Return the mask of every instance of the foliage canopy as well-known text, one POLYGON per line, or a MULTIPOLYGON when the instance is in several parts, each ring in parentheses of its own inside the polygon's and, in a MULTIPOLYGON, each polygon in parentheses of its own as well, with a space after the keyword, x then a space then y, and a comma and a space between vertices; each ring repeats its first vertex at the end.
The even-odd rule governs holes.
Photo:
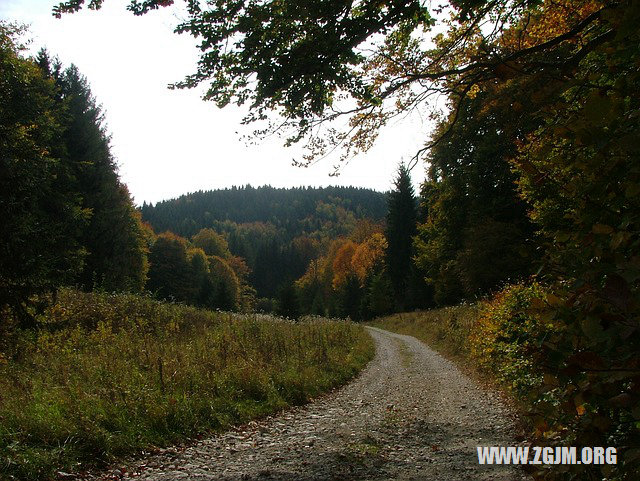
MULTIPOLYGON (((631 16, 624 13, 633 2, 628 0, 540 2, 536 0, 457 0, 428 10, 428 2, 416 0, 346 2, 342 0, 302 1, 294 0, 223 0, 212 2, 185 0, 186 20, 175 28, 178 33, 187 33, 199 40, 201 53, 197 71, 173 87, 192 87, 201 83, 209 84, 205 98, 222 106, 232 103, 250 105, 250 112, 244 121, 266 120, 268 112, 275 112, 281 117, 256 130, 256 134, 274 131, 287 132, 287 143, 305 140, 309 149, 307 161, 342 146, 344 158, 370 147, 379 129, 394 118, 423 107, 444 94, 454 112, 462 100, 483 85, 527 77, 538 87, 532 92, 553 90, 591 52, 617 35, 635 27, 631 16), (328 126, 327 121, 346 118, 343 127, 328 126)), ((137 15, 174 4, 172 0, 132 0, 127 8, 137 15)), ((85 0, 71 0, 55 6, 54 15, 80 10, 85 0)), ((98 10, 105 0, 90 0, 89 7, 98 10)))

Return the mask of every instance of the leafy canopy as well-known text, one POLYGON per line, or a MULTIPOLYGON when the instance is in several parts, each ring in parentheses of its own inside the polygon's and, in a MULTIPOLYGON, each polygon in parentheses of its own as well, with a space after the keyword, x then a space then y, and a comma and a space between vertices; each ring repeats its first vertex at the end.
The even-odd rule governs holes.
MULTIPOLYGON (((348 2, 339 0, 185 0, 186 20, 175 28, 178 33, 187 33, 198 39, 201 52, 197 72, 172 86, 180 88, 209 84, 205 98, 223 106, 231 103, 249 105, 250 111, 244 122, 268 121, 255 130, 256 135, 278 131, 285 134, 287 144, 304 140, 308 148, 303 164, 341 147, 344 159, 369 148, 380 129, 395 117, 423 108, 436 97, 448 96, 453 111, 463 98, 485 83, 550 73, 555 77, 566 75, 591 51, 612 35, 612 19, 619 16, 626 2, 563 1, 559 3, 562 21, 545 23, 545 9, 550 3, 530 0, 460 0, 428 9, 430 3, 418 0, 348 2), (346 120, 339 125, 327 123, 340 117, 346 120), (541 18, 535 29, 528 27, 541 18)), ((137 15, 174 4, 172 0, 132 0, 127 8, 137 15)), ((69 0, 53 9, 56 16, 81 9, 85 0, 69 0)), ((99 9, 105 0, 90 0, 88 8, 99 9)), ((548 17, 557 18, 558 10, 548 17)))

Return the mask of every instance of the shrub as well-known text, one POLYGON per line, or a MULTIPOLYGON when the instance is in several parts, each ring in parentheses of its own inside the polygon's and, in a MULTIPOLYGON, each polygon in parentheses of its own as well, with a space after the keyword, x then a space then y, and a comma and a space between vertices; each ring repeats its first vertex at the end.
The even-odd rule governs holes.
POLYGON ((540 320, 532 309, 532 304, 541 302, 545 296, 545 290, 541 285, 534 283, 528 286, 518 284, 509 286, 497 294, 489 301, 481 303, 476 324, 469 337, 470 353, 482 369, 495 375, 499 381, 509 387, 520 397, 525 397, 541 384, 543 376, 541 366, 543 361, 540 357, 540 346, 553 329, 552 323, 540 320))

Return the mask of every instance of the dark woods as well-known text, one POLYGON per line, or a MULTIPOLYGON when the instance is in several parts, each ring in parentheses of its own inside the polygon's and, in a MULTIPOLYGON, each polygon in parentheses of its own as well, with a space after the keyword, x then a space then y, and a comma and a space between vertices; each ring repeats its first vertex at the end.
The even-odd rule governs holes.
POLYGON ((4 325, 12 312, 20 325, 34 327, 34 297, 53 292, 61 285, 77 285, 85 289, 95 288, 140 291, 144 286, 147 270, 145 233, 126 186, 120 182, 99 106, 91 94, 87 81, 74 66, 65 68, 43 51, 34 59, 23 58, 16 43, 16 30, 3 24, 0 29, 2 76, 0 108, 2 163, 0 173, 0 215, 2 219, 2 240, 0 260, 0 305, 4 325))

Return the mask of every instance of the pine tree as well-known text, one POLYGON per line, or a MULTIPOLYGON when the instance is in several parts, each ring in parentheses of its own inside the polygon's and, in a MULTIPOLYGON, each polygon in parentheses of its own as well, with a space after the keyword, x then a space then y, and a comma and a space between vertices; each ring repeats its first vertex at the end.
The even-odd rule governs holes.
POLYGON ((111 290, 141 290, 145 283, 147 269, 146 250, 140 216, 125 185, 119 179, 116 165, 110 150, 110 140, 105 128, 101 109, 94 99, 87 81, 73 65, 60 74, 59 63, 54 63, 53 69, 46 69, 47 52, 41 52, 38 61, 45 72, 52 71, 53 79, 57 82, 61 95, 61 106, 64 110, 63 159, 71 168, 75 177, 75 188, 82 201, 82 207, 91 214, 89 224, 83 231, 80 240, 87 252, 84 267, 77 281, 87 289, 97 286, 111 290))
POLYGON ((389 193, 388 204, 387 225, 385 235, 388 245, 386 251, 386 259, 387 269, 392 286, 396 309, 402 310, 412 306, 407 305, 411 297, 408 293, 413 266, 412 261, 412 247, 413 237, 416 233, 417 225, 417 203, 408 167, 403 163, 398 166, 397 176, 394 182, 394 189, 389 193))
POLYGON ((33 326, 35 321, 27 309, 33 295, 54 291, 59 285, 72 280, 82 266, 83 251, 76 238, 85 223, 79 200, 71 188, 71 175, 67 167, 55 154, 60 151, 60 113, 55 102, 55 86, 53 81, 43 76, 36 63, 21 56, 15 40, 20 33, 17 29, 0 22, 0 316, 5 316, 7 307, 19 316, 24 327, 33 326))

